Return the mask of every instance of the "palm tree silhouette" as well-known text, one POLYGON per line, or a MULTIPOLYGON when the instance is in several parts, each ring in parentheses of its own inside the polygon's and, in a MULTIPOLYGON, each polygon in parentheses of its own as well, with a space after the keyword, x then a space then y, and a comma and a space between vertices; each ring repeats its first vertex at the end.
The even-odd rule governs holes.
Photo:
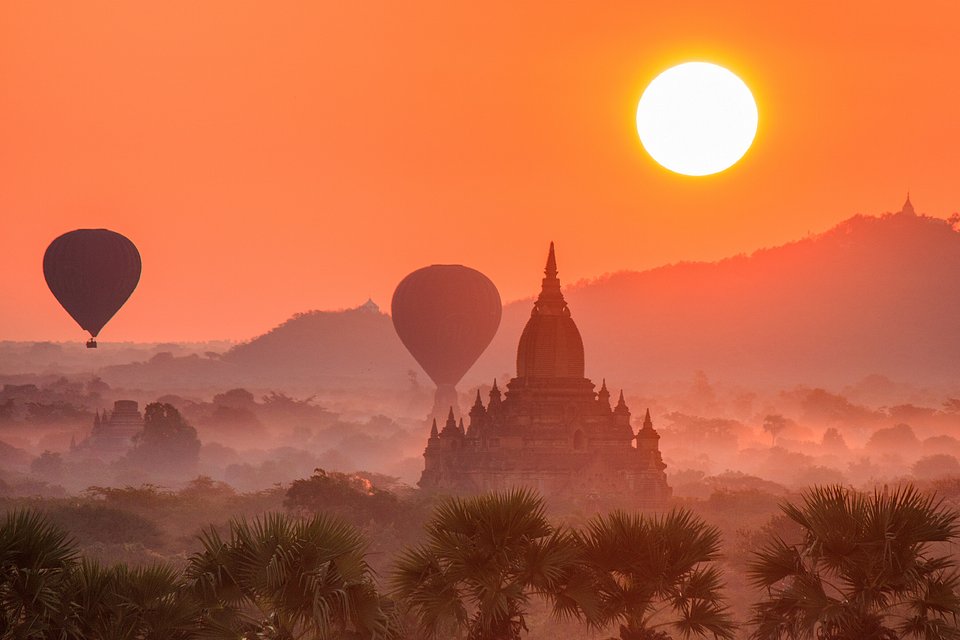
POLYGON ((902 638, 960 638, 957 622, 960 611, 960 578, 955 561, 940 544, 957 539, 957 513, 911 486, 867 495, 841 486, 814 487, 804 494, 800 505, 784 504, 780 509, 803 529, 803 541, 792 545, 777 537, 758 552, 748 571, 753 584, 766 592, 754 608, 752 637, 761 640, 786 638, 828 640, 892 640, 902 638))
POLYGON ((597 628, 619 623, 621 640, 655 640, 671 638, 663 628, 671 627, 685 638, 692 637, 732 638, 735 627, 723 598, 720 571, 713 563, 720 555, 720 532, 686 510, 675 510, 665 515, 654 516, 616 511, 606 516, 597 516, 577 535, 598 599, 596 614, 584 612, 587 620, 597 628))
POLYGON ((39 638, 56 632, 59 628, 57 623, 68 615, 62 595, 64 584, 77 561, 77 554, 66 533, 46 520, 42 514, 28 510, 17 510, 7 513, 0 531, 0 626, 0 636, 14 638, 39 638))
POLYGON ((570 533, 552 526, 545 516, 543 499, 532 491, 520 489, 508 492, 450 499, 438 506, 426 527, 427 542, 400 554, 392 579, 395 591, 404 601, 424 634, 430 638, 467 638, 471 640, 516 640, 526 629, 525 618, 531 598, 537 596, 553 599, 558 612, 575 610, 571 603, 583 596, 572 589, 579 555, 570 533))
POLYGON ((365 558, 366 542, 354 527, 322 514, 303 521, 283 514, 269 514, 251 521, 231 520, 228 538, 223 539, 213 527, 201 535, 203 550, 190 559, 187 574, 206 610, 202 632, 205 637, 237 638, 242 637, 272 638, 287 640, 334 637, 370 640, 395 637, 397 629, 389 607, 376 590, 371 570, 365 558))

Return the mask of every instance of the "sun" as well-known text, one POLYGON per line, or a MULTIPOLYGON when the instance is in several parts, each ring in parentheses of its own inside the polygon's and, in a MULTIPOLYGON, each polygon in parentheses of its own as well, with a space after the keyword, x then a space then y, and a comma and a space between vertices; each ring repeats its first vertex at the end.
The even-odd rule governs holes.
POLYGON ((750 90, 742 80, 724 67, 704 62, 688 62, 670 68, 660 74, 647 86, 639 101, 636 119, 639 136, 644 148, 657 163, 674 172, 690 176, 702 176, 717 173, 730 167, 743 157, 755 138, 758 122, 757 105, 750 90))

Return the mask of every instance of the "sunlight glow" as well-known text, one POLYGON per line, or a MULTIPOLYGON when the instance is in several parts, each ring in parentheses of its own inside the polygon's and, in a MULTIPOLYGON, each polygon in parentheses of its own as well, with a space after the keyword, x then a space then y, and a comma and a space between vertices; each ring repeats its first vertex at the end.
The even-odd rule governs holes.
POLYGON ((757 105, 750 90, 743 81, 727 69, 711 63, 689 62, 668 69, 655 78, 644 91, 637 108, 637 129, 644 148, 657 163, 674 172, 690 176, 703 176, 723 171, 739 161, 751 146, 756 134, 758 122, 757 105))

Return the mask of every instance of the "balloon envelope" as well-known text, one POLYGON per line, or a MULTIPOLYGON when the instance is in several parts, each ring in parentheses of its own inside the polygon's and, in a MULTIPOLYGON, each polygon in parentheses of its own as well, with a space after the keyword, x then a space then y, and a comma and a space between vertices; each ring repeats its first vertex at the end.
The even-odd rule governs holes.
POLYGON ((502 305, 498 290, 488 278, 478 271, 461 265, 432 265, 415 271, 404 278, 397 287, 392 298, 392 321, 401 340, 420 365, 437 385, 456 385, 487 347, 497 331, 502 313, 502 305))
POLYGON ((76 322, 94 337, 122 306, 137 286, 141 272, 141 257, 135 245, 123 235, 106 229, 81 229, 66 233, 53 240, 46 250, 43 260, 44 275, 51 292, 76 322))

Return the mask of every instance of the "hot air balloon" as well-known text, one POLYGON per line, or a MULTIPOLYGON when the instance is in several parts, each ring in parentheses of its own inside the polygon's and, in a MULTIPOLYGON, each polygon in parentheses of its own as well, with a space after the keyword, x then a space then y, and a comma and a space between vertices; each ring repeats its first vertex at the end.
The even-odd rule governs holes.
POLYGON ((456 385, 487 347, 497 331, 502 313, 502 304, 497 288, 485 275, 471 268, 460 265, 432 265, 412 272, 399 283, 393 295, 391 309, 393 324, 402 342, 437 386, 433 416, 446 416, 449 407, 457 408, 456 385))
POLYGON ((70 315, 92 337, 87 343, 87 348, 96 348, 97 344, 95 339, 103 327, 123 305, 137 286, 141 272, 141 257, 135 245, 123 235, 106 229, 80 229, 63 234, 51 242, 44 255, 43 262, 44 277, 52 293, 70 315))

